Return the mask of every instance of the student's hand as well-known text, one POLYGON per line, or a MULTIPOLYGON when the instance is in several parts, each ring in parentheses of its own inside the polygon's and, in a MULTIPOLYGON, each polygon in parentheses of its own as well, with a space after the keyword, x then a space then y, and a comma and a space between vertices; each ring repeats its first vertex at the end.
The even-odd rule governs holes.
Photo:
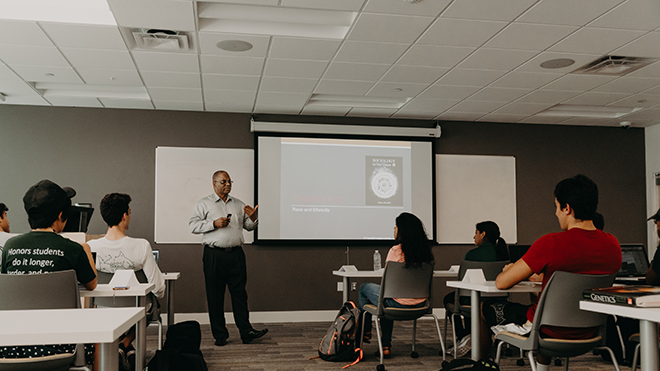
POLYGON ((539 274, 534 274, 530 276, 528 280, 532 282, 542 282, 544 277, 543 273, 539 274))
POLYGON ((215 220, 214 219, 214 224, 213 222, 215 228, 225 228, 229 224, 230 218, 222 217, 215 220))
POLYGON ((252 206, 246 205, 244 207, 244 212, 253 222, 257 220, 258 215, 257 210, 258 206, 257 204, 254 208, 250 207, 252 206))
POLYGON ((510 263, 506 265, 505 265, 502 270, 502 272, 505 272, 506 271, 514 265, 514 263, 510 263))

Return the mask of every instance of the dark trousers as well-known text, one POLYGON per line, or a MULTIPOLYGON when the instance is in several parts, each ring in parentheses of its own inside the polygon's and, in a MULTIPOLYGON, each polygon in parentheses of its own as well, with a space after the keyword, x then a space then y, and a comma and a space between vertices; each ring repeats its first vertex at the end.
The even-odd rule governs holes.
POLYGON ((249 321, 248 298, 246 290, 247 272, 245 255, 243 249, 239 246, 228 250, 204 246, 203 261, 207 299, 212 334, 216 340, 225 340, 229 337, 224 314, 225 287, 228 287, 231 296, 234 319, 243 339, 252 328, 249 321))

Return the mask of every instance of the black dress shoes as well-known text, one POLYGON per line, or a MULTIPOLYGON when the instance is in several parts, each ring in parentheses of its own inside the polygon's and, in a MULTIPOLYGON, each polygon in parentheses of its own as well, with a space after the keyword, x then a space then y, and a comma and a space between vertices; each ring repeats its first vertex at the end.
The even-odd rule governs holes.
POLYGON ((215 345, 218 346, 225 346, 227 344, 227 340, 225 339, 219 339, 215 341, 215 345))
POLYGON ((243 343, 246 344, 250 343, 250 342, 263 336, 268 332, 268 329, 263 329, 258 331, 253 329, 245 335, 246 336, 242 338, 243 343))

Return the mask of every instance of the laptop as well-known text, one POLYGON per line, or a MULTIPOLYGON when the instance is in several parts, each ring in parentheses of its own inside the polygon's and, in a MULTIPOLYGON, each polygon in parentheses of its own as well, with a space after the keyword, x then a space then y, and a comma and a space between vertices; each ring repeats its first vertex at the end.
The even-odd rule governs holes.
POLYGON ((622 262, 620 270, 617 273, 615 281, 621 283, 643 283, 647 272, 649 268, 649 263, 647 251, 643 244, 621 244, 622 258, 622 262))
POLYGON ((153 251, 153 256, 155 261, 158 266, 159 264, 159 250, 153 250, 152 253, 153 251))

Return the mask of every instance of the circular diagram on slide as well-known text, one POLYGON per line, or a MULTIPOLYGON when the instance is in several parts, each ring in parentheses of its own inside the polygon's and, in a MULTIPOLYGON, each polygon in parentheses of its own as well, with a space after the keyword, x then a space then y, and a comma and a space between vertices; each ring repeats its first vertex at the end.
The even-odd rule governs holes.
POLYGON ((371 188, 374 194, 378 197, 384 199, 390 198, 396 194, 398 187, 398 181, 397 177, 393 173, 386 169, 380 169, 373 172, 371 179, 371 188))

